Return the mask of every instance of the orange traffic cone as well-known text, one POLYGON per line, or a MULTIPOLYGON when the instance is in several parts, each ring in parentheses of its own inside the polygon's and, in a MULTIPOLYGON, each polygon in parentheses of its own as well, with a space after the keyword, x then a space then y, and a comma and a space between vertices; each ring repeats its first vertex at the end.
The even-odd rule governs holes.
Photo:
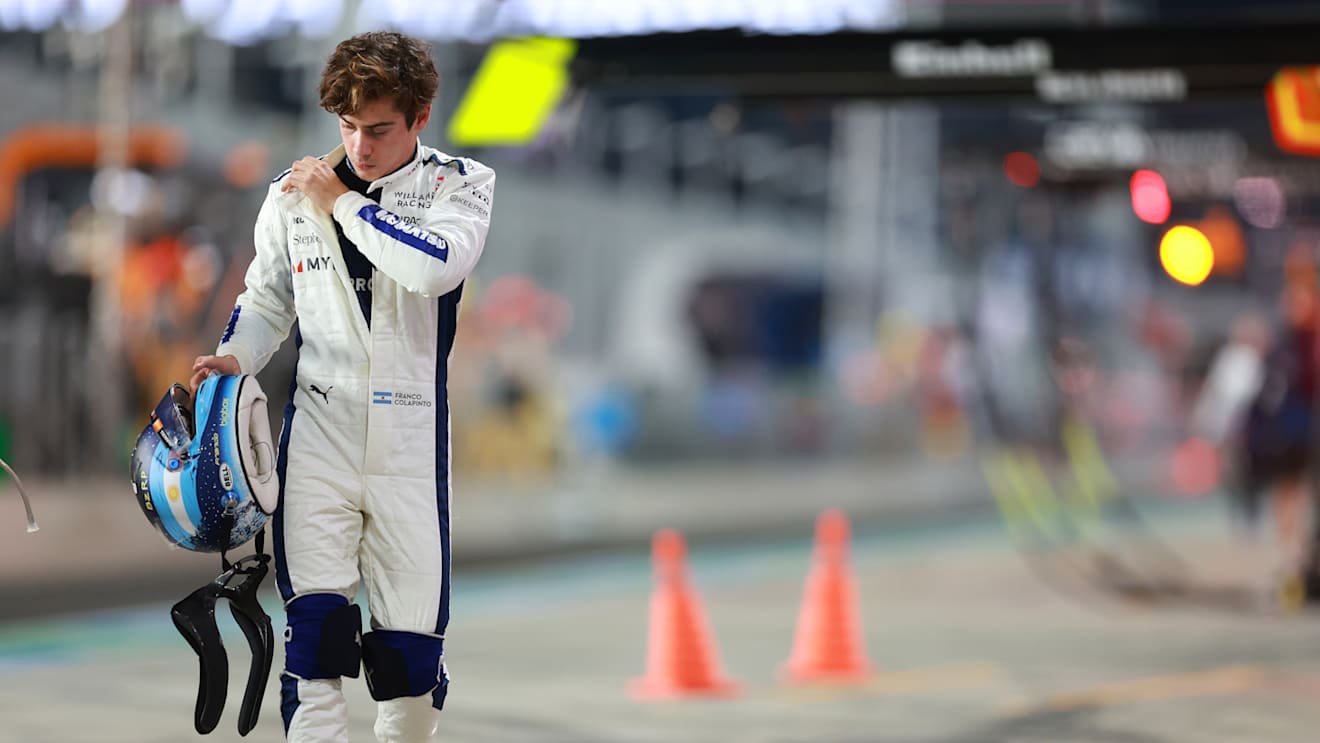
POLYGON ((837 509, 830 509, 821 514, 817 521, 813 564, 807 579, 791 655, 780 671, 781 678, 789 683, 826 682, 858 682, 866 679, 872 670, 865 651, 855 582, 848 561, 850 529, 846 515, 837 509))
POLYGON ((647 656, 645 676, 630 681, 628 690, 635 698, 645 700, 670 699, 696 695, 728 697, 737 694, 738 685, 724 677, 699 597, 689 583, 685 564, 686 550, 682 535, 666 528, 653 536, 652 555, 656 584, 651 598, 647 656))

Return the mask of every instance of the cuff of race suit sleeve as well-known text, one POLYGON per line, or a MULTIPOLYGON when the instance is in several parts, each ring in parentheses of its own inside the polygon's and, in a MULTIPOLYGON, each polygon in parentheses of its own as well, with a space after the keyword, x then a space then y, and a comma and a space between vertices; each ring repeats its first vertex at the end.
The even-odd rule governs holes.
POLYGON ((250 352, 239 344, 233 343, 225 343, 219 345, 216 350, 215 355, 221 357, 228 355, 233 355, 238 362, 241 374, 256 374, 255 361, 250 352))
POLYGON ((350 190, 337 197, 332 207, 332 215, 335 221, 345 228, 356 218, 358 212, 362 207, 375 204, 371 200, 361 194, 350 190))

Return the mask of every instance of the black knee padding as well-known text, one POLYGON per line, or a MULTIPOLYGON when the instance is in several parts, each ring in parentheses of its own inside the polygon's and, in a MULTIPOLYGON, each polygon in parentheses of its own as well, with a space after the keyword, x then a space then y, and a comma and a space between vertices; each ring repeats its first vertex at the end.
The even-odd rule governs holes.
POLYGON ((334 610, 327 614, 323 625, 318 654, 323 668, 329 673, 341 676, 358 677, 362 656, 361 640, 362 632, 361 614, 357 605, 350 604, 334 610))
POLYGON ((429 694, 445 682, 443 662, 443 638, 434 635, 390 630, 376 630, 363 634, 363 664, 366 669, 366 678, 371 696, 378 701, 429 694))

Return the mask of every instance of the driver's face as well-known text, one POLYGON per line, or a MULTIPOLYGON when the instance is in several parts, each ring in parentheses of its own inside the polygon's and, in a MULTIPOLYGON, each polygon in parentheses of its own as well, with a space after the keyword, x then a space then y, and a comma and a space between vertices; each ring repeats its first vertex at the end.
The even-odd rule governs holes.
POLYGON ((370 182, 393 172, 405 164, 412 157, 418 136, 429 120, 430 105, 422 109, 411 127, 407 126, 404 115, 397 110, 393 101, 388 99, 378 99, 368 103, 355 113, 340 115, 340 133, 350 161, 359 177, 370 182))

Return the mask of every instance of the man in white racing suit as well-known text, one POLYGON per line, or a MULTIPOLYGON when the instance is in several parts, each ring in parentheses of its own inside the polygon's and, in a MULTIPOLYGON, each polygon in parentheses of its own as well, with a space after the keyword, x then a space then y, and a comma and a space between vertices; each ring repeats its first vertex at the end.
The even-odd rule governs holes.
POLYGON ((495 172, 474 160, 450 157, 420 143, 418 135, 428 122, 438 81, 427 44, 397 33, 372 32, 343 41, 329 59, 321 80, 321 104, 339 117, 343 145, 322 158, 303 158, 273 181, 255 224, 256 255, 215 355, 196 359, 193 386, 211 373, 254 374, 264 367, 297 320, 299 356, 277 456, 282 500, 272 523, 278 586, 287 608, 286 664, 281 677, 281 711, 289 741, 345 741, 349 719, 340 680, 364 670, 371 695, 380 702, 374 731, 380 741, 431 741, 448 684, 442 652, 450 599, 450 443, 446 377, 463 283, 479 259, 487 236, 495 172), (360 580, 365 589, 371 624, 365 633, 354 599, 360 580))

